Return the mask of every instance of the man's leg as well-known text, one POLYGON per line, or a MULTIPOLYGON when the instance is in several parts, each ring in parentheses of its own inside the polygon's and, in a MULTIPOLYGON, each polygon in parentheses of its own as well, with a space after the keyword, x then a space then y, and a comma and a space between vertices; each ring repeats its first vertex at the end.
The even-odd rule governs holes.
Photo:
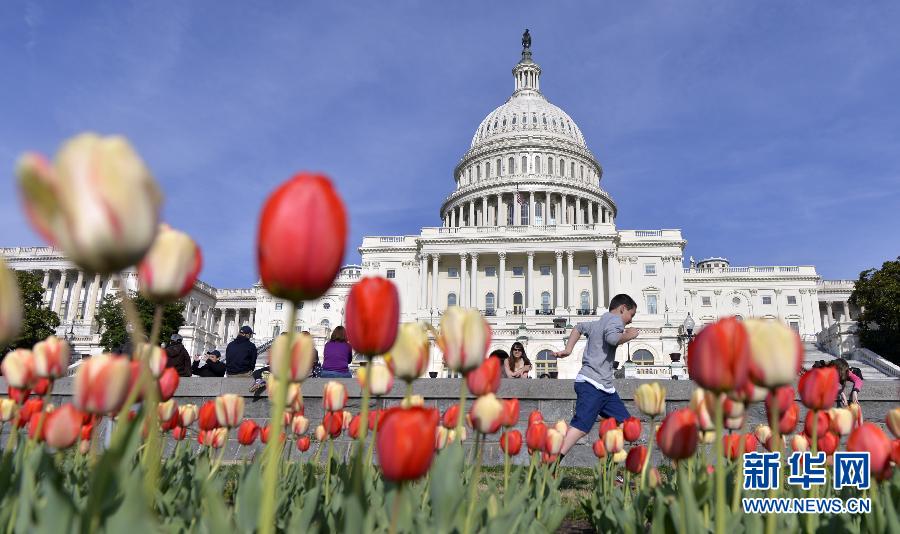
POLYGON ((620 425, 631 416, 628 411, 617 392, 610 394, 599 392, 607 398, 605 398, 599 413, 605 417, 614 417, 618 423, 620 425))
POLYGON ((575 414, 566 433, 560 450, 560 454, 564 455, 584 436, 590 431, 596 421, 601 405, 601 399, 598 390, 591 385, 585 382, 575 382, 576 401, 575 414))
POLYGON ((573 426, 569 426, 566 434, 564 438, 562 446, 560 452, 563 455, 567 454, 568 452, 586 433, 578 429, 573 426))

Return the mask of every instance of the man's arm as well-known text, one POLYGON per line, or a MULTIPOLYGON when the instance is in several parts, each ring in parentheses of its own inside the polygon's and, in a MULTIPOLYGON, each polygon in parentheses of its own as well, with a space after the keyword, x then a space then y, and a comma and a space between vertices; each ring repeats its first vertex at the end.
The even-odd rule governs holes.
POLYGON ((577 342, 581 337, 581 333, 578 328, 574 328, 570 334, 565 349, 554 353, 555 358, 562 358, 567 356, 571 354, 577 342))

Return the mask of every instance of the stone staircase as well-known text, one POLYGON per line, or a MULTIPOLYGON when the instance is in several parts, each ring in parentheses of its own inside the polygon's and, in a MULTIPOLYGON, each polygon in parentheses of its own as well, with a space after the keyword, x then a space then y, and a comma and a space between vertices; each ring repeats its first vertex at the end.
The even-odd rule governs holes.
MULTIPOLYGON (((851 367, 858 367, 862 373, 864 380, 895 380, 898 378, 887 374, 881 370, 863 361, 845 357, 851 367)), ((836 357, 821 350, 812 342, 808 342, 804 343, 804 355, 803 368, 810 369, 815 362, 819 360, 824 360, 828 362, 836 357)))

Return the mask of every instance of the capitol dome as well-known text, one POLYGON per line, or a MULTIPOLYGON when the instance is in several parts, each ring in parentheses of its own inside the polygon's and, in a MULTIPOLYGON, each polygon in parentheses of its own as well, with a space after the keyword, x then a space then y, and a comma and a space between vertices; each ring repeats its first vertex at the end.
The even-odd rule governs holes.
POLYGON ((470 148, 474 148, 480 143, 495 139, 512 138, 518 135, 538 132, 559 137, 577 144, 587 150, 583 135, 577 125, 566 112, 548 101, 540 92, 518 90, 505 103, 494 110, 481 122, 473 137, 470 148))

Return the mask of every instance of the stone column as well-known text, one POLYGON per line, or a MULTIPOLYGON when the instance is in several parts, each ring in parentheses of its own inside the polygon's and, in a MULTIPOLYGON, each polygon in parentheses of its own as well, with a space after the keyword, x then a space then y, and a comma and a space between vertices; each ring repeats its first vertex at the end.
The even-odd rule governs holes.
POLYGON ((489 226, 488 217, 488 196, 484 196, 482 199, 482 226, 489 226))
POLYGON ((513 217, 512 226, 516 226, 520 225, 521 221, 521 206, 518 200, 518 194, 513 192, 513 203, 512 207, 513 211, 513 217))
POLYGON ((568 224, 567 203, 567 198, 565 194, 561 194, 561 206, 560 215, 559 219, 561 220, 560 224, 568 224))
POLYGON ((439 254, 431 254, 432 264, 431 274, 432 280, 432 291, 430 303, 430 307, 433 311, 438 309, 438 294, 439 254))
POLYGON ((810 299, 810 310, 812 313, 810 317, 811 333, 815 334, 822 330, 822 315, 820 309, 817 293, 816 289, 809 289, 810 299))
POLYGON ((502 213, 502 197, 501 193, 496 195, 495 226, 505 226, 505 214, 502 213))
POLYGON ((850 306, 848 301, 843 301, 842 304, 843 308, 845 309, 846 313, 844 320, 845 321, 851 321, 850 310, 850 306))
POLYGON ((69 297, 66 308, 66 320, 70 322, 75 320, 77 314, 83 281, 83 272, 78 269, 76 280, 69 297))
POLYGON ((59 315, 61 310, 62 294, 65 290, 65 286, 67 279, 68 274, 67 270, 60 270, 60 279, 57 284, 54 296, 53 305, 52 307, 53 311, 59 315))
POLYGON ((476 226, 475 213, 475 205, 474 201, 468 201, 469 211, 469 219, 468 226, 472 227, 476 226))
POLYGON ((471 255, 472 262, 471 263, 471 279, 470 283, 471 287, 470 296, 470 306, 479 309, 480 299, 479 300, 477 279, 478 273, 478 253, 474 251, 471 255))
POLYGON ((564 294, 562 270, 562 261, 563 251, 555 251, 556 260, 555 281, 556 281, 555 288, 555 303, 556 313, 561 313, 564 306, 564 294))
POLYGON ((534 193, 532 190, 529 194, 529 225, 533 225, 536 224, 535 213, 535 204, 534 193))
POLYGON ((607 214, 605 207, 601 207, 600 216, 600 222, 602 223, 606 223, 607 221, 607 217, 606 212, 607 214))
POLYGON ((525 294, 525 301, 526 315, 534 313, 532 307, 534 303, 532 298, 533 284, 533 277, 534 255, 534 251, 528 251, 527 254, 526 287, 525 294))
POLYGON ((595 205, 594 202, 590 201, 588 203, 588 219, 587 223, 593 225, 594 223, 594 209, 595 205))
POLYGON ((423 253, 419 253, 419 274, 420 280, 418 309, 422 310, 426 309, 427 289, 427 280, 428 276, 427 269, 427 255, 423 253))
POLYGON ((607 302, 617 295, 619 290, 619 260, 615 250, 606 250, 607 259, 608 277, 609 296, 607 302))
POLYGON ((827 323, 826 328, 831 326, 833 323, 833 310, 831 301, 826 301, 826 321, 827 323))
MULTIPOLYGON (((713 291, 714 295, 713 297, 714 313, 717 320, 721 317, 718 312, 718 306, 722 290, 717 289, 713 291)), ((780 312, 779 315, 780 318, 780 312)))
POLYGON ((783 317, 781 309, 781 299, 782 289, 774 289, 775 294, 776 310, 776 315, 779 320, 783 320, 783 317))
POLYGON ((220 343, 224 343, 225 337, 226 309, 217 309, 219 317, 218 318, 217 331, 220 343))
POLYGON ((459 293, 457 301, 460 306, 466 307, 467 305, 466 291, 467 287, 466 283, 467 267, 467 254, 461 252, 460 257, 460 268, 459 272, 460 278, 460 282, 459 293))
POLYGON ((102 282, 100 274, 96 274, 92 283, 85 312, 85 319, 88 324, 92 323, 96 306, 98 291, 102 282))
POLYGON ((549 191, 545 192, 544 209, 544 225, 546 226, 551 224, 550 216, 552 201, 552 195, 549 191))
POLYGON ((449 213, 450 227, 455 227, 456 225, 456 215, 455 217, 456 212, 455 208, 451 208, 449 213))
MULTIPOLYGON (((256 308, 251 308, 249 314, 249 324, 250 328, 254 331, 254 334, 256 332, 255 319, 255 314, 256 308)), ((294 325, 292 325, 292 328, 294 328, 294 325)))
POLYGON ((501 310, 505 311, 504 304, 505 306, 505 272, 506 252, 502 251, 498 253, 499 259, 499 265, 497 274, 498 278, 498 290, 496 300, 495 298, 496 307, 498 311, 498 315, 505 315, 505 313, 501 313, 501 310))
POLYGON ((581 209, 582 204, 581 201, 581 196, 575 198, 575 216, 574 218, 575 224, 584 224, 583 215, 581 209))
POLYGON ((574 273, 574 251, 566 251, 567 261, 567 273, 568 277, 567 282, 567 309, 571 312, 575 307, 575 291, 574 284, 575 280, 574 273))
POLYGON ((600 310, 605 307, 604 286, 603 282, 604 274, 602 266, 603 254, 603 250, 596 250, 595 253, 596 258, 595 283, 595 305, 597 309, 597 313, 599 314, 600 310))

